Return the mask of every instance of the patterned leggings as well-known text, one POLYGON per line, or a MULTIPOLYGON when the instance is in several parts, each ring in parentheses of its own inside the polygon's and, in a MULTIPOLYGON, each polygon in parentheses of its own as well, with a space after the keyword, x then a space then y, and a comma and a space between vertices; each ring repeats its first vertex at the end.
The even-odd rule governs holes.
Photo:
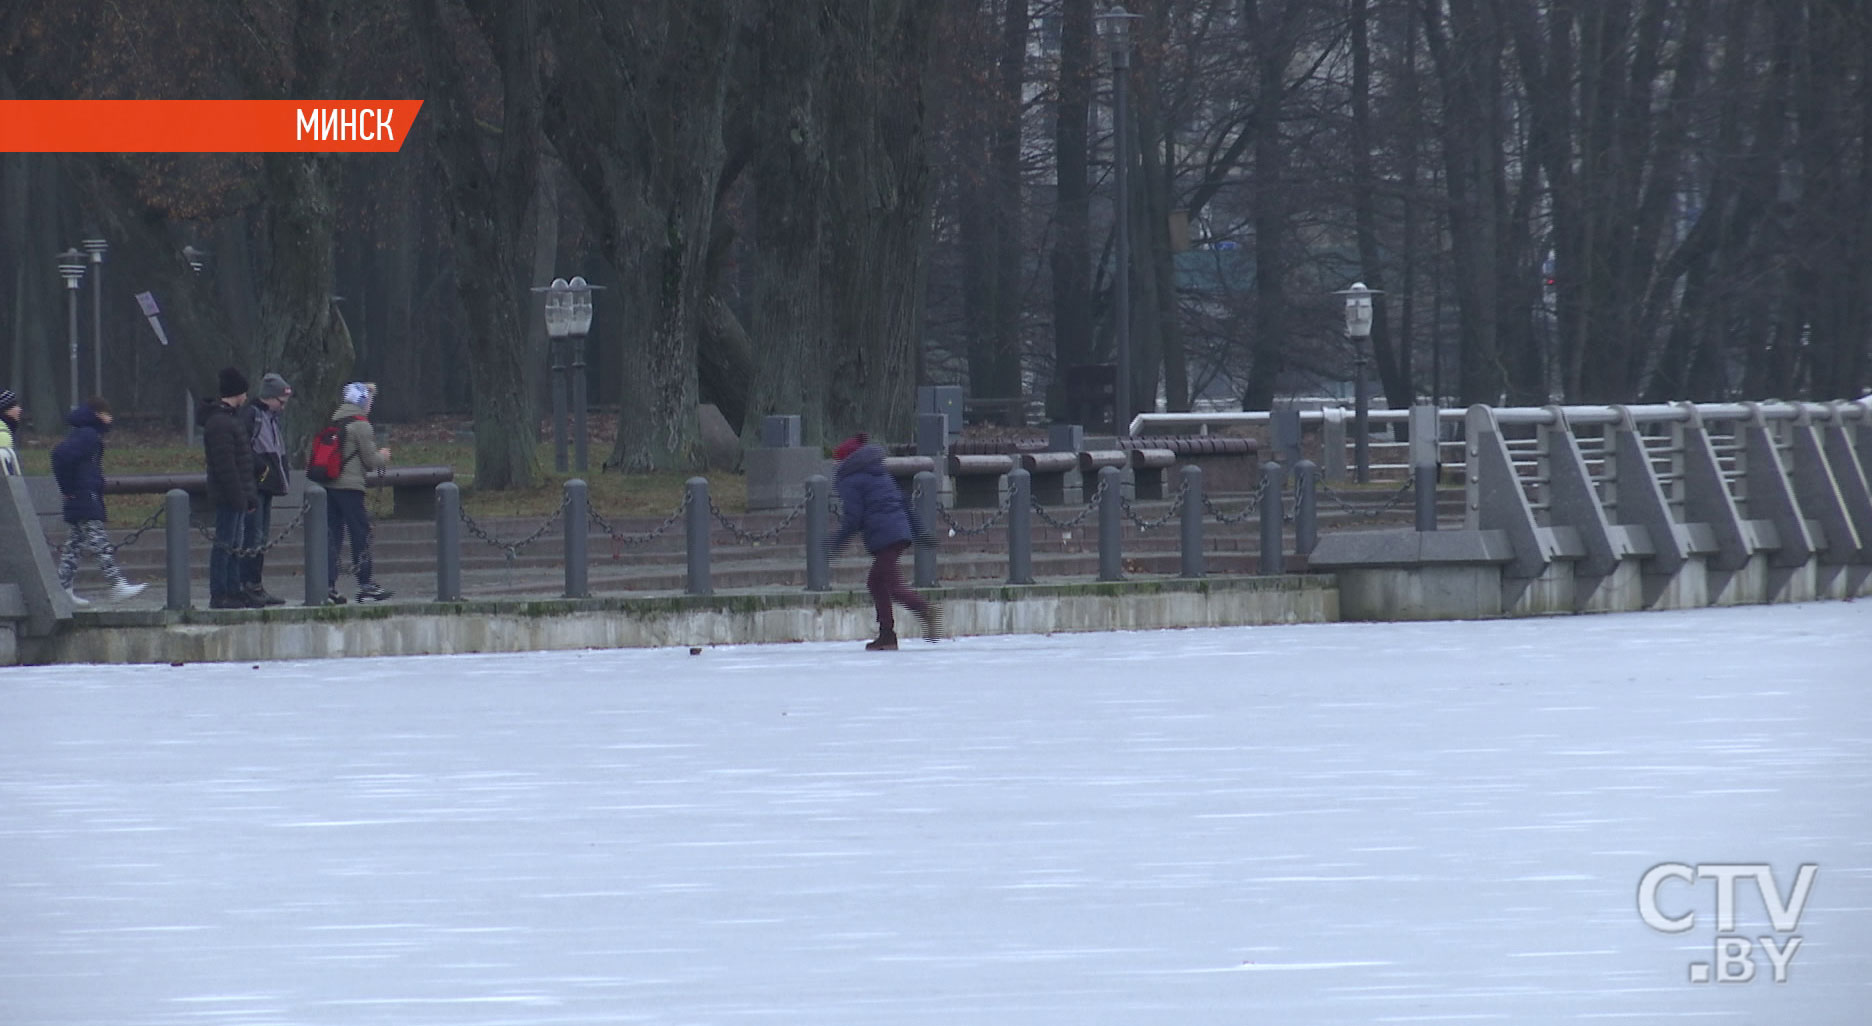
POLYGON ((127 583, 127 578, 115 560, 102 522, 93 520, 71 524, 68 543, 59 550, 58 573, 60 586, 69 590, 75 577, 81 555, 95 555, 99 569, 113 584, 120 585, 127 583))

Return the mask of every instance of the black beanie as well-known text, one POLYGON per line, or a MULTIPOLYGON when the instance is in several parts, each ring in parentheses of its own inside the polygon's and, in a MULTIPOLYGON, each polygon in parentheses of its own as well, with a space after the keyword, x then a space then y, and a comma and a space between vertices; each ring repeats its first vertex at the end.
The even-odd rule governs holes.
POLYGON ((219 397, 227 398, 247 393, 249 387, 247 380, 235 367, 225 367, 219 373, 219 397))

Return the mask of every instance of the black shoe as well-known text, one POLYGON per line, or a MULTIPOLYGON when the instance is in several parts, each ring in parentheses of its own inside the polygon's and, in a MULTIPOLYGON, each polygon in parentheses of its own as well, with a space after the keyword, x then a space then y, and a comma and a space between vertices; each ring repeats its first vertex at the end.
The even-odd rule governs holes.
POLYGON ((386 601, 393 596, 393 592, 384 589, 373 583, 360 588, 356 600, 361 604, 366 604, 386 601))
POLYGON ((245 594, 252 605, 256 607, 285 605, 286 600, 270 594, 259 584, 250 584, 245 587, 245 594))
POLYGON ((348 601, 345 597, 334 589, 328 592, 326 600, 326 604, 331 605, 344 605, 348 601))
POLYGON ((879 637, 865 646, 866 651, 894 651, 898 649, 898 640, 894 631, 887 630, 880 633, 879 637))
POLYGON ((257 602, 244 593, 230 595, 216 596, 211 597, 209 608, 214 609, 238 609, 259 608, 257 602))

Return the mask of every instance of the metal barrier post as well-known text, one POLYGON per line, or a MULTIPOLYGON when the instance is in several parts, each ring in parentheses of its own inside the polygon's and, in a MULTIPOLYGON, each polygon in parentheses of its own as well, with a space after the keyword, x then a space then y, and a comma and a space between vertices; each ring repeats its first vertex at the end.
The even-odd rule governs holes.
POLYGON ((321 486, 308 482, 301 497, 305 512, 304 523, 304 606, 318 606, 326 604, 333 582, 328 579, 329 541, 327 514, 328 496, 321 486))
POLYGON ((1032 572, 1032 518, 1031 475, 1029 471, 1017 467, 1008 474, 1010 492, 1007 537, 1009 546, 1007 584, 1018 585, 1035 583, 1032 572))
POLYGON ((1203 529, 1204 499, 1202 469, 1191 463, 1181 469, 1183 492, 1181 518, 1181 576, 1185 578, 1200 578, 1206 575, 1203 548, 1203 529))
POLYGON ((1099 511, 1099 581, 1123 580, 1122 563, 1122 487, 1118 468, 1109 466, 1100 469, 1098 476, 1101 499, 1099 511))
POLYGON ((808 477, 805 484, 806 504, 805 544, 807 562, 805 591, 825 591, 830 589, 828 538, 829 522, 829 481, 824 475, 816 474, 808 477))
POLYGON ((191 591, 189 545, 189 499, 186 490, 170 489, 165 494, 164 505, 166 553, 166 608, 170 610, 188 610, 191 604, 191 591))
POLYGON ((437 602, 458 602, 463 598, 461 578, 461 526, 459 486, 452 482, 444 482, 436 486, 437 602))
POLYGON ((566 481, 564 485, 566 508, 563 524, 565 597, 573 598, 589 597, 587 549, 589 522, 587 483, 583 479, 573 478, 566 481))
POLYGON ((1428 403, 1417 403, 1412 406, 1410 413, 1410 447, 1411 477, 1415 503, 1415 529, 1420 532, 1437 531, 1436 492, 1440 422, 1437 407, 1428 403))
POLYGON ((710 561, 710 505, 707 479, 693 476, 686 483, 686 513, 687 593, 694 595, 712 595, 710 561))
MULTIPOLYGON (((935 533, 937 529, 939 502, 937 475, 930 471, 919 471, 914 477, 915 500, 919 519, 925 530, 935 533)), ((938 582, 938 574, 935 547, 925 545, 913 545, 913 586, 920 588, 936 587, 938 582)))
POLYGON ((1317 488, 1320 472, 1318 465, 1309 460, 1302 459, 1293 466, 1296 482, 1295 523, 1295 549, 1300 555, 1309 556, 1316 546, 1318 537, 1317 488))
POLYGON ((1261 575, 1280 574, 1284 572, 1284 558, 1282 552, 1284 521, 1284 494, 1285 468, 1277 461, 1269 461, 1261 466, 1261 496, 1259 507, 1260 541, 1259 568, 1261 575))

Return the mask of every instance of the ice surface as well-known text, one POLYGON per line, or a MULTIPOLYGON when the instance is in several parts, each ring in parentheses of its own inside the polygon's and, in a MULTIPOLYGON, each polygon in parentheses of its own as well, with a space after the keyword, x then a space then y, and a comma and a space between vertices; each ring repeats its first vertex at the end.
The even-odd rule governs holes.
MULTIPOLYGON (((845 644, 218 665, 9 669, 0 675, 0 1023, 10 1026, 181 1024, 784 1024, 840 1026, 1495 1022, 1865 1023, 1872 993, 1872 602, 1467 623, 1373 624, 970 639, 876 655, 845 644), (1669 863, 1771 862, 1785 894, 1801 862, 1820 866, 1786 984, 1774 984, 1759 946, 1753 982, 1691 984, 1689 965, 1714 961, 1714 884, 1673 882, 1661 893, 1667 913, 1699 912, 1695 929, 1671 936, 1644 926, 1634 896, 1646 868, 1669 863)), ((1761 902, 1743 885, 1737 935, 1773 935, 1761 902)))

